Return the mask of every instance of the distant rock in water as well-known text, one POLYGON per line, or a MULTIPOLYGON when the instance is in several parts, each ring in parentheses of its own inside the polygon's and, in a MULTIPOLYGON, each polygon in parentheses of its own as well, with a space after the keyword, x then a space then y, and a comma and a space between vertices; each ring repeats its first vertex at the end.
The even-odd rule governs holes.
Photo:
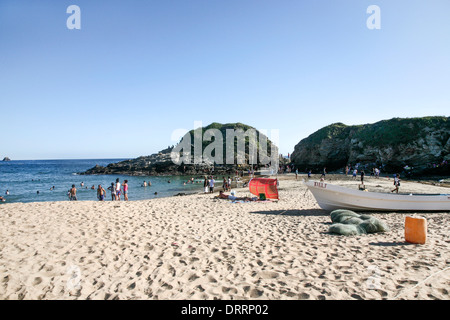
POLYGON ((10 161, 12 160, 8 157, 3 157, 5 158, 1 161, 10 161))
MULTIPOLYGON (((234 174, 236 170, 246 170, 249 166, 249 138, 245 137, 245 151, 243 155, 246 164, 238 166, 235 153, 234 158, 234 164, 225 164, 226 160, 226 134, 229 129, 246 131, 250 129, 255 130, 257 136, 256 149, 260 146, 261 141, 265 141, 267 156, 271 157, 272 143, 268 138, 253 127, 240 123, 233 123, 227 124, 213 123, 208 126, 196 129, 197 131, 192 130, 184 136, 179 145, 170 147, 152 155, 148 156, 142 156, 134 159, 108 164, 106 167, 98 165, 80 174, 123 174, 139 176, 186 175, 201 175, 212 174, 229 175, 234 174), (214 154, 220 150, 223 154, 223 164, 218 165, 210 161, 204 161, 198 164, 194 164, 194 156, 195 152, 194 145, 195 137, 194 132, 201 132, 202 138, 208 129, 222 135, 222 141, 218 142, 218 150, 214 149, 214 154), (181 143, 190 134, 191 144, 187 144, 187 149, 191 148, 191 164, 182 163, 177 165, 172 159, 171 155, 181 143)), ((211 144, 216 142, 204 138, 201 143, 201 152, 205 151, 205 148, 211 148, 211 144)), ((274 154, 278 155, 278 148, 274 145, 276 152, 274 154)), ((235 138, 233 147, 236 148, 237 142, 235 138)), ((257 152, 257 156, 261 155, 257 152)))
POLYGON ((301 170, 310 169, 322 170, 326 166, 328 171, 341 170, 347 165, 354 165, 358 163, 365 165, 370 169, 374 166, 383 166, 384 172, 402 172, 407 165, 414 174, 449 174, 450 166, 450 117, 424 117, 422 118, 396 118, 381 121, 371 124, 348 126, 342 123, 331 124, 317 131, 299 142, 296 146, 290 160, 301 170))

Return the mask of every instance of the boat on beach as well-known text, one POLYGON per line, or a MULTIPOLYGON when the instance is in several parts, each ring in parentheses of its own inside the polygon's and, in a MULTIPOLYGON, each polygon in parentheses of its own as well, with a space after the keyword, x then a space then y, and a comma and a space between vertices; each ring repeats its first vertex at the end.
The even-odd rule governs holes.
POLYGON ((330 211, 337 209, 349 209, 357 211, 450 211, 450 194, 398 194, 375 192, 370 192, 338 186, 321 181, 308 181, 305 184, 312 193, 321 208, 325 210, 330 211))

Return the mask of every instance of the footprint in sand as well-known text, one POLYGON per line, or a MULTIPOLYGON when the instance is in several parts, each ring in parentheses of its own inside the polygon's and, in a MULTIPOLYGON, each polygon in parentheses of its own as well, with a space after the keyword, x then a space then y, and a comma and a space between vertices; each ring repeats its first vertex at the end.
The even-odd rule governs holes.
POLYGON ((264 279, 274 279, 279 277, 279 274, 277 272, 269 271, 261 271, 263 272, 259 272, 259 276, 264 279))
POLYGON ((265 291, 261 290, 255 288, 249 291, 251 292, 249 293, 251 298, 257 298, 262 296, 264 292, 265 291))
POLYGON ((188 281, 194 281, 199 278, 196 274, 192 274, 188 279, 188 281))
POLYGON ((41 277, 36 277, 33 282, 33 286, 39 285, 43 281, 41 277))

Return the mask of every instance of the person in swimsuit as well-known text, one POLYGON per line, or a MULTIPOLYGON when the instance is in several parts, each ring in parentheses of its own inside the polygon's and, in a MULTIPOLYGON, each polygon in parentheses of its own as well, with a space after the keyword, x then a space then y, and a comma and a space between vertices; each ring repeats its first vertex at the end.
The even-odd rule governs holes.
POLYGON ((124 180, 123 187, 124 197, 124 201, 128 201, 128 180, 124 180))
POLYGON ((72 185, 72 187, 69 191, 69 197, 70 201, 77 201, 77 195, 76 197, 77 188, 76 190, 75 185, 72 185))
POLYGON ((107 188, 111 191, 112 202, 113 201, 117 200, 116 199, 116 193, 114 183, 112 182, 110 187, 107 188))
POLYGON ((100 201, 104 201, 105 196, 106 192, 104 188, 100 185, 98 185, 97 193, 97 197, 99 200, 100 201))
POLYGON ((215 198, 222 199, 226 199, 234 201, 238 200, 243 201, 256 201, 255 198, 245 197, 237 197, 233 195, 228 195, 223 192, 224 191, 219 191, 219 195, 214 197, 215 198))

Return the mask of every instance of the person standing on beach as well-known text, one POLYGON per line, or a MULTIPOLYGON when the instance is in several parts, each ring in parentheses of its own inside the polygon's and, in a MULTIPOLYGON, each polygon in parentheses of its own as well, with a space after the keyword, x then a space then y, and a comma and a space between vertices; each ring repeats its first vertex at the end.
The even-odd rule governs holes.
POLYGON ((296 180, 298 180, 298 168, 297 170, 296 168, 295 173, 296 180))
POLYGON ((113 201, 117 200, 116 199, 116 193, 114 183, 112 182, 110 187, 107 188, 111 191, 112 202, 113 201))
POLYGON ((396 191, 396 193, 398 193, 400 184, 400 176, 399 174, 395 174, 394 181, 394 187, 396 187, 392 190, 390 191, 392 192, 396 191))
POLYGON ((120 201, 121 189, 121 185, 118 177, 116 180, 115 188, 116 194, 116 200, 119 201, 120 201))
POLYGON ((324 167, 323 172, 321 176, 321 180, 324 180, 327 172, 326 171, 326 167, 324 167))
POLYGON ((211 176, 211 178, 209 182, 209 189, 210 193, 213 193, 215 181, 213 178, 213 176, 211 176))
POLYGON ((357 170, 358 169, 354 169, 353 171, 352 180, 356 180, 357 170))
POLYGON ((70 201, 77 201, 77 197, 76 195, 77 189, 76 189, 74 184, 73 184, 71 189, 69 191, 70 196, 69 197, 70 201))
POLYGON ((225 191, 226 193, 227 189, 227 182, 225 177, 223 177, 223 191, 225 191))
POLYGON ((98 185, 97 193, 97 197, 99 201, 104 201, 104 199, 106 192, 104 188, 100 185, 98 185))
POLYGON ((209 181, 205 175, 204 186, 204 193, 208 193, 209 191, 209 181))
POLYGON ((359 190, 365 190, 364 180, 365 174, 364 170, 362 170, 361 173, 361 183, 359 187, 359 190))
POLYGON ((124 201, 128 201, 128 180, 124 180, 123 186, 124 196, 124 201))

